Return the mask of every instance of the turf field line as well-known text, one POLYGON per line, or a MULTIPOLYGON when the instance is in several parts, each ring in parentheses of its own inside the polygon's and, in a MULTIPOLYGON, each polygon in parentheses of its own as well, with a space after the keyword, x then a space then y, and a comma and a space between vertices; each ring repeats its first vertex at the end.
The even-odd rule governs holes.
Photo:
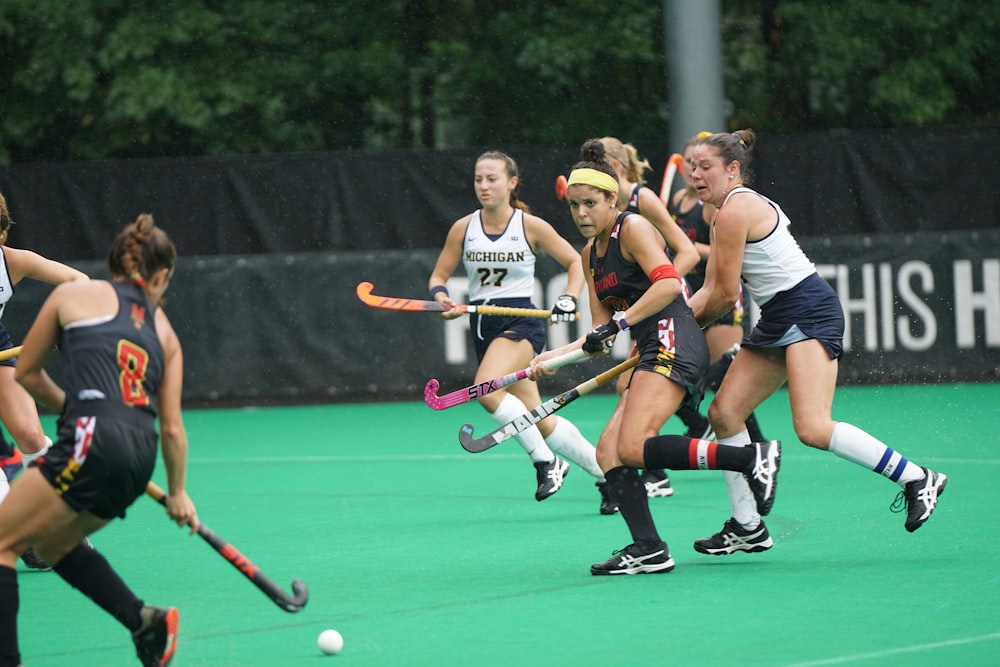
POLYGON ((488 456, 472 456, 468 454, 440 455, 409 455, 388 454, 384 455, 353 455, 291 456, 277 457, 273 456, 263 457, 188 457, 188 463, 223 464, 243 463, 252 464, 297 463, 350 462, 374 462, 383 463, 387 461, 450 461, 497 460, 524 459, 524 454, 495 454, 488 456))
POLYGON ((958 646, 990 641, 1000 640, 1000 633, 993 633, 986 635, 917 645, 838 657, 812 661, 792 663, 784 667, 816 667, 827 665, 845 664, 858 661, 883 658, 909 653, 919 652, 954 646, 958 646))

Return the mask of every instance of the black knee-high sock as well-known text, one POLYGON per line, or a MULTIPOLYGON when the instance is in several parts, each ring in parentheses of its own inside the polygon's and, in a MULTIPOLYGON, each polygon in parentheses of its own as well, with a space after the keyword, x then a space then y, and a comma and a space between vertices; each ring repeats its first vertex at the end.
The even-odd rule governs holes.
POLYGON ((81 543, 55 565, 54 571, 69 584, 76 588, 115 618, 132 632, 138 631, 143 623, 140 614, 143 603, 132 591, 114 570, 103 556, 92 547, 81 543))
POLYGON ((644 445, 644 462, 650 468, 664 468, 676 470, 715 469, 741 472, 753 465, 755 451, 749 447, 722 445, 716 442, 704 441, 678 435, 661 435, 648 438, 644 445))
POLYGON ((15 667, 20 664, 20 656, 17 638, 17 617, 19 606, 19 598, 17 578, 15 569, 0 565, 0 667, 15 667))
POLYGON ((757 420, 755 413, 752 412, 746 420, 745 424, 752 442, 764 442, 766 439, 762 433, 757 420))
POLYGON ((647 492, 644 484, 635 469, 620 466, 605 472, 606 483, 605 487, 611 500, 617 503, 634 541, 638 545, 648 547, 658 547, 662 541, 658 533, 649 509, 647 492))

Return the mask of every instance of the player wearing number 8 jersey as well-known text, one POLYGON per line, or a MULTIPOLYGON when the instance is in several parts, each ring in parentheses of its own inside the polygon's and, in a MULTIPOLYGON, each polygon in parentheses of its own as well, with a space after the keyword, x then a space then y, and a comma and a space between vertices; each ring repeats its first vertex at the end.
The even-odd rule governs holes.
POLYGON ((111 249, 109 263, 113 280, 66 283, 56 288, 43 305, 26 339, 16 374, 19 382, 38 400, 60 414, 57 443, 30 468, 23 472, 0 509, 0 667, 20 664, 16 627, 18 591, 14 565, 18 554, 31 546, 65 580, 99 605, 131 631, 140 661, 145 665, 168 665, 175 650, 178 610, 147 606, 130 590, 99 552, 85 544, 84 539, 116 517, 124 517, 127 508, 143 492, 154 468, 158 437, 155 421, 158 417, 168 489, 167 514, 180 525, 198 526, 196 510, 185 489, 187 441, 180 408, 183 365, 180 343, 160 305, 177 260, 174 245, 148 214, 141 216, 118 235, 111 249), (64 386, 57 386, 42 369, 57 341, 64 361, 64 386))
MULTIPOLYGON (((576 297, 583 285, 583 272, 577 251, 544 220, 527 212, 517 196, 519 177, 516 161, 501 151, 489 151, 478 157, 475 167, 475 190, 482 208, 454 222, 429 280, 431 298, 454 306, 445 284, 461 261, 468 277, 470 303, 533 308, 535 250, 544 250, 568 270, 567 288, 552 308, 554 321, 565 321, 575 315, 576 297)), ((469 321, 479 365, 475 377, 476 384, 523 369, 545 344, 544 320, 521 317, 483 316, 472 314, 469 321)), ((553 450, 587 470, 596 478, 602 478, 593 447, 570 421, 554 414, 516 437, 535 465, 537 485, 535 496, 540 502, 560 489, 569 465, 554 455, 553 450)), ((498 423, 505 424, 542 404, 536 383, 520 382, 477 399, 498 423)), ((442 313, 447 320, 464 315, 458 308, 442 313)))

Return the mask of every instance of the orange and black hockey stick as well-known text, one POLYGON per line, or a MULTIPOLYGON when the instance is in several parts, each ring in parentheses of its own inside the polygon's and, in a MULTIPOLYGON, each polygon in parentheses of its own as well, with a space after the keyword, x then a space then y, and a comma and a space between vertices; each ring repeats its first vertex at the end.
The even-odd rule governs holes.
MULTIPOLYGON (((297 612, 305 606, 308 600, 308 593, 305 583, 296 578, 292 583, 293 595, 289 595, 284 591, 237 549, 221 538, 203 523, 200 523, 197 533, 276 604, 286 612, 297 612)), ((162 505, 166 506, 166 492, 151 481, 147 483, 146 494, 162 505)))

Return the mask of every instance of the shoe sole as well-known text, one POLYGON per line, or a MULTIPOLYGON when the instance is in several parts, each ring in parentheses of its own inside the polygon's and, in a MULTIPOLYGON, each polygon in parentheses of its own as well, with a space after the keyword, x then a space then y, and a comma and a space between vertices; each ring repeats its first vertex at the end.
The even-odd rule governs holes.
POLYGON ((762 552, 770 549, 773 545, 773 540, 769 538, 767 542, 754 545, 750 547, 732 547, 716 549, 705 548, 695 544, 694 548, 697 552, 708 555, 722 556, 732 554, 737 552, 756 553, 762 552))
POLYGON ((618 570, 596 570, 591 566, 591 574, 595 576, 636 575, 634 574, 651 574, 666 573, 672 571, 675 566, 675 561, 671 558, 663 563, 653 564, 618 570))
POLYGON ((652 487, 652 485, 646 485, 647 497, 651 498, 662 497, 668 497, 674 495, 674 489, 671 487, 652 487))

